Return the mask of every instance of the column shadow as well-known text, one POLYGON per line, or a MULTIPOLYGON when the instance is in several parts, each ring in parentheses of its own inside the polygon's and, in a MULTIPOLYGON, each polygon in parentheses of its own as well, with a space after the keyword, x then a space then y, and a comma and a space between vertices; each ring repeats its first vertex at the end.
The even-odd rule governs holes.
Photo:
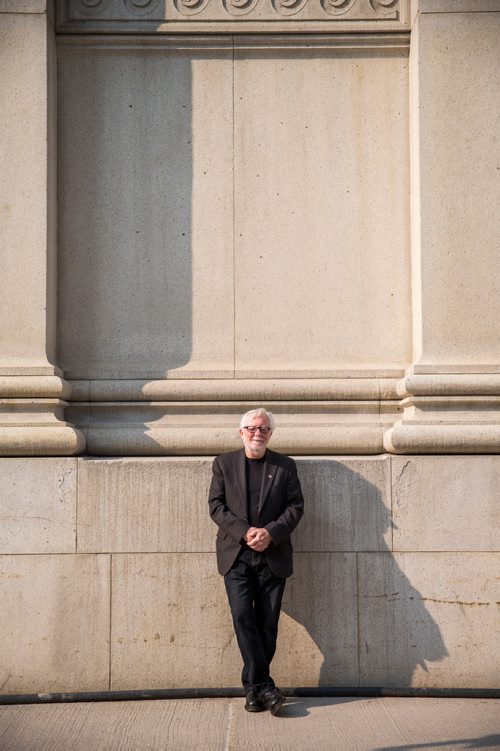
POLYGON ((191 53, 130 44, 77 42, 61 38, 58 47, 58 219, 58 360, 68 379, 117 378, 160 378, 190 361, 192 348, 192 78, 191 53))

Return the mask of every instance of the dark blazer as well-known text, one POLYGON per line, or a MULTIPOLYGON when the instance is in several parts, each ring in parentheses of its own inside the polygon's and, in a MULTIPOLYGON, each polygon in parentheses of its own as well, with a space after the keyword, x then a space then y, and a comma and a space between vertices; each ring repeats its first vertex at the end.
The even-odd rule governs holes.
MULTIPOLYGON (((275 575, 283 578, 291 575, 293 570, 292 559, 292 547, 290 535, 302 517, 304 502, 295 462, 291 458, 266 449, 265 461, 259 508, 259 516, 258 527, 266 527, 272 538, 272 542, 263 553, 275 575)), ((218 456, 213 463, 213 475, 209 493, 209 512, 212 519, 219 527, 216 539, 217 562, 219 573, 223 575, 229 571, 242 547, 244 536, 251 525, 247 522, 247 496, 244 448, 218 456)))

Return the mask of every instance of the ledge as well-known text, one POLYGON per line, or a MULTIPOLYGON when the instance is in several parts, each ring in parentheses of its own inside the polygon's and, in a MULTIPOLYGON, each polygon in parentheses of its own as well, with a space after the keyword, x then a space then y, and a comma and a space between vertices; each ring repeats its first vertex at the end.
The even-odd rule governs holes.
POLYGON ((388 452, 396 454, 477 454, 500 453, 500 424, 464 425, 450 425, 436 424, 430 425, 406 424, 402 423, 388 430, 384 436, 384 447, 388 452))
POLYGON ((0 456, 9 457, 24 456, 74 456, 82 453, 85 447, 85 437, 83 433, 67 424, 63 423, 56 426, 0 426, 0 456))
POLYGON ((115 380, 79 380, 69 381, 72 388, 71 401, 109 402, 114 401, 171 401, 227 401, 254 402, 275 400, 284 401, 302 401, 397 399, 397 378, 364 378, 258 379, 170 379, 142 380, 137 379, 115 380))
POLYGON ((386 403, 381 411, 379 400, 323 401, 274 401, 267 399, 260 401, 236 401, 201 402, 187 401, 157 402, 73 402, 66 412, 66 417, 86 435, 87 454, 113 456, 119 455, 158 456, 212 455, 239 448, 240 444, 238 429, 239 418, 246 410, 263 404, 275 414, 278 426, 273 434, 273 447, 277 450, 292 455, 378 454, 383 451, 383 428, 392 425, 397 414, 397 403, 386 403))

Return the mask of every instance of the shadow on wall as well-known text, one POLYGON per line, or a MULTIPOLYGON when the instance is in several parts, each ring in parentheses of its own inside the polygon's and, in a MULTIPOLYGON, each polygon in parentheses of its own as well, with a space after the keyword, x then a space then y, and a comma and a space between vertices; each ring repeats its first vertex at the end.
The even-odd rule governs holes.
POLYGON ((59 226, 58 249, 58 358, 68 378, 143 378, 183 366, 191 359, 192 343, 191 299, 192 291, 192 77, 190 56, 151 49, 109 49, 104 45, 66 45, 63 40, 58 49, 58 204, 59 226))
POLYGON ((300 462, 299 471, 307 504, 305 516, 294 537, 295 571, 285 590, 279 649, 276 657, 275 672, 282 685, 297 685, 296 675, 301 674, 307 682, 300 685, 411 687, 418 666, 426 671, 426 663, 439 661, 448 655, 439 628, 428 612, 418 591, 413 587, 391 551, 392 544, 391 513, 382 496, 388 465, 384 462, 366 462, 372 483, 349 468, 349 461, 306 461, 300 462))

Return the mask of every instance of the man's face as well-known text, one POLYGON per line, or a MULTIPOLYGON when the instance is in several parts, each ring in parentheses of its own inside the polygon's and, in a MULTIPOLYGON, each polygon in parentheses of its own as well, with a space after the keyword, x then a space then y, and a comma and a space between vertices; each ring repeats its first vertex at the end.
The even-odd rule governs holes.
POLYGON ((256 459, 264 456, 267 446, 272 434, 268 419, 264 416, 258 416, 247 421, 246 427, 241 428, 239 432, 244 443, 245 453, 247 457, 256 459), (257 430, 253 432, 247 428, 263 428, 264 432, 257 430))

